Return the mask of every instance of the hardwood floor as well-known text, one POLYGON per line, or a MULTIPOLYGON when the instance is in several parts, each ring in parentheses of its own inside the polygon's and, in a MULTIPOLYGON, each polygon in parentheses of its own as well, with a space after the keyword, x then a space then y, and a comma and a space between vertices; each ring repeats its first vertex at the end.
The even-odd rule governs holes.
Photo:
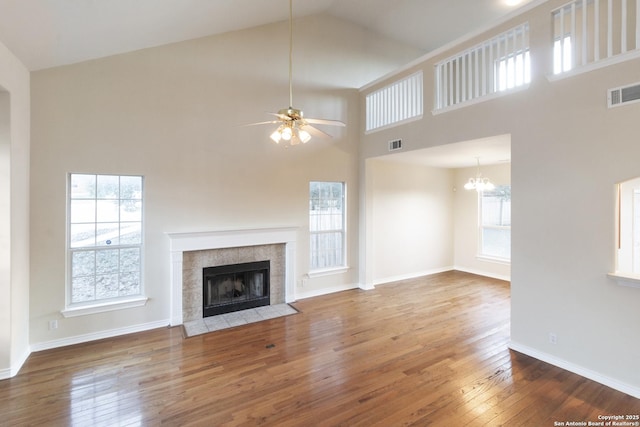
POLYGON ((187 425, 192 426, 397 426, 406 425, 471 426, 496 425, 554 426, 554 422, 597 422, 599 415, 640 415, 639 400, 553 366, 509 350, 509 283, 458 272, 451 272, 376 287, 373 291, 354 290, 295 302, 299 314, 184 339, 181 328, 166 328, 32 354, 17 377, 0 382, 0 425, 81 426, 187 425))

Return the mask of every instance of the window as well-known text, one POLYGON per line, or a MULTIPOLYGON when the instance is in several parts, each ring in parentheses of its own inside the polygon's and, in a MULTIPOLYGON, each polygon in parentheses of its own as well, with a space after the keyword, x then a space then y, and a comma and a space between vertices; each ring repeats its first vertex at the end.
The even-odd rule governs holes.
POLYGON ((340 182, 310 182, 310 205, 309 209, 310 219, 310 270, 334 269, 346 266, 345 249, 346 245, 345 226, 345 205, 345 184, 340 182))
POLYGON ((554 74, 559 74, 571 70, 573 65, 572 56, 571 40, 570 36, 564 36, 562 43, 559 38, 555 40, 554 45, 554 74))
POLYGON ((449 57, 435 65, 435 100, 434 113, 443 110, 474 102, 506 90, 518 87, 525 87, 531 80, 529 45, 529 23, 524 23, 516 27, 504 32, 473 47, 449 57))
POLYGON ((479 256, 500 260, 509 261, 511 252, 511 190, 510 186, 496 186, 495 190, 481 192, 479 198, 480 207, 479 211, 480 215, 480 246, 479 244, 480 252, 479 256))
POLYGON ((503 91, 528 84, 531 82, 530 65, 530 54, 528 50, 527 51, 513 54, 507 57, 502 59, 497 62, 495 71, 497 78, 496 87, 497 91, 503 91))
POLYGON ((574 69, 572 74, 592 70, 607 65, 608 60, 618 56, 617 61, 637 58, 640 47, 640 33, 638 27, 640 15, 637 0, 572 0, 552 11, 552 32, 554 63, 554 75, 560 75, 574 69))
POLYGON ((623 274, 640 275, 640 177, 618 184, 618 220, 617 253, 617 272, 623 274))
POLYGON ((371 131, 410 120, 421 118, 423 113, 423 72, 418 72, 367 95, 366 98, 366 127, 365 131, 371 131))
POLYGON ((84 174, 70 174, 68 197, 68 296, 67 301, 69 306, 102 303, 109 301, 117 302, 129 297, 142 295, 143 178, 139 176, 127 176, 84 174))

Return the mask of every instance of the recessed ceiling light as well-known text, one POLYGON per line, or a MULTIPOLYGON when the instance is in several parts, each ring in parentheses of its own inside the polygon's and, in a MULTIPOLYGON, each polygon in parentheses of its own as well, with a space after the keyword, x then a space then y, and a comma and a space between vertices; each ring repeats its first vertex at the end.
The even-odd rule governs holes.
POLYGON ((524 0, 503 0, 506 5, 509 6, 516 6, 520 4, 524 0))

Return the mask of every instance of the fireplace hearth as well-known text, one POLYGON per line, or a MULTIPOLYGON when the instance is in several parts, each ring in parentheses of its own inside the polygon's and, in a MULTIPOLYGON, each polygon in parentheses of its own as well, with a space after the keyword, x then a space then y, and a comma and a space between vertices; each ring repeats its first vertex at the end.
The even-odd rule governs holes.
POLYGON ((207 317, 241 310, 270 305, 270 261, 260 261, 234 264, 203 268, 203 317, 207 317))

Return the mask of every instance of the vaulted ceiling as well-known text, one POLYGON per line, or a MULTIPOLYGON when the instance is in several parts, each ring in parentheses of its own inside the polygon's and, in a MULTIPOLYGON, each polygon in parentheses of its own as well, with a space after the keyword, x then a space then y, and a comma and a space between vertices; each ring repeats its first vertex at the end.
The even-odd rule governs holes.
MULTIPOLYGON (((43 69, 174 42, 187 40, 287 20, 289 11, 289 0, 10 0, 0 0, 0 40, 31 70, 43 69)), ((426 53, 475 30, 484 29, 519 6, 508 6, 512 0, 294 0, 294 16, 299 17, 322 13, 326 13, 416 48, 426 53)), ((523 0, 520 5, 532 0, 523 0)))

